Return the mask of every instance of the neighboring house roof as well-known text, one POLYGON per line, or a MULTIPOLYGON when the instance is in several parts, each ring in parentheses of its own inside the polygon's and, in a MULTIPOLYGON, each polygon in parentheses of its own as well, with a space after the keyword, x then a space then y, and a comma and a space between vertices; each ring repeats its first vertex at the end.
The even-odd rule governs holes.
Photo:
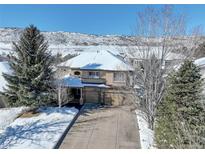
POLYGON ((4 89, 7 83, 3 76, 3 73, 11 74, 11 70, 9 65, 7 61, 2 61, 4 62, 0 62, 0 91, 3 91, 3 87, 4 89))
POLYGON ((137 46, 135 47, 130 48, 130 49, 127 53, 128 58, 140 60, 143 59, 147 59, 151 57, 149 56, 155 55, 157 59, 158 58, 160 59, 164 53, 165 52, 166 52, 165 56, 165 60, 180 60, 185 58, 184 54, 171 52, 172 48, 173 47, 167 48, 164 50, 163 51, 162 47, 151 47, 141 46, 137 46))
POLYGON ((194 62, 197 66, 201 67, 205 67, 205 57, 201 57, 203 58, 196 59, 194 62))
POLYGON ((167 53, 166 57, 165 55, 165 60, 182 60, 186 58, 186 56, 182 54, 178 53, 168 52, 170 53, 167 53))
POLYGON ((110 87, 104 84, 98 84, 86 83, 82 83, 81 79, 77 77, 73 76, 66 76, 68 77, 64 77, 62 80, 61 78, 59 82, 61 82, 63 87, 77 88, 90 87, 104 88, 108 88, 110 87))
POLYGON ((201 71, 202 78, 205 78, 205 57, 201 57, 203 58, 196 59, 194 62, 196 65, 200 67, 201 71))
POLYGON ((57 66, 63 66, 73 68, 75 68, 87 70, 101 70, 120 71, 129 71, 134 70, 133 67, 123 60, 121 57, 114 54, 109 51, 105 50, 99 50, 101 51, 89 52, 84 52, 81 54, 64 62, 57 66))

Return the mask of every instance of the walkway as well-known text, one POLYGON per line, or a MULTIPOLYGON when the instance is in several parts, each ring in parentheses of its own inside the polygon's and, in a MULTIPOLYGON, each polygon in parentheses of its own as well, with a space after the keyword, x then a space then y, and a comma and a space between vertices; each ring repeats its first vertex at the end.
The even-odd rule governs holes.
POLYGON ((116 149, 120 148, 125 149, 131 149, 140 148, 140 142, 136 116, 135 116, 134 112, 130 112, 130 106, 112 107, 104 108, 98 107, 100 106, 90 104, 86 104, 86 105, 82 113, 77 120, 64 139, 60 147, 60 148, 67 149, 116 149))

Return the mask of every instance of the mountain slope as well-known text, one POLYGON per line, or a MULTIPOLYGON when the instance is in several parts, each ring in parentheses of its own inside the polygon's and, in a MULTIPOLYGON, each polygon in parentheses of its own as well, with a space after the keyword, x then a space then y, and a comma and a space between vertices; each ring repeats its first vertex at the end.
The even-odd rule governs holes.
MULTIPOLYGON (((154 46, 155 45, 160 41, 160 38, 154 39, 156 38, 150 38, 148 39, 131 36, 106 35, 93 35, 78 33, 67 32, 63 32, 59 31, 60 32, 42 32, 49 44, 49 49, 53 52, 51 53, 55 54, 59 52, 63 54, 72 53, 77 53, 82 52, 86 50, 107 49, 114 50, 118 50, 127 49, 127 46, 135 46, 136 44, 144 46, 143 45, 148 42, 154 46)), ((16 28, 0 28, 0 54, 4 53, 8 54, 7 53, 12 51, 12 42, 17 42, 23 30, 24 29, 16 28)), ((172 38, 170 41, 170 45, 178 46, 182 44, 187 47, 191 45, 189 40, 193 38, 183 37, 179 37, 181 38, 172 38)), ((205 40, 203 37, 199 39, 203 41, 205 40)))

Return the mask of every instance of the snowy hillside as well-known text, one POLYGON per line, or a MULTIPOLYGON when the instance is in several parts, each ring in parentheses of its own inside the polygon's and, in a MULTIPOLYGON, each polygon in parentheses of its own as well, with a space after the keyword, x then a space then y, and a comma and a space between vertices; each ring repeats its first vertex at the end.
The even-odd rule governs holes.
MULTIPOLYGON (((133 44, 133 46, 136 42, 134 38, 133 40, 133 37, 123 36, 108 35, 104 36, 92 35, 78 33, 64 32, 42 32, 49 44, 49 46, 50 50, 54 53, 60 52, 63 53, 67 52, 71 53, 76 52, 74 53, 82 52, 84 49, 91 48, 98 46, 125 46, 128 44, 133 44)), ((22 32, 22 29, 16 28, 0 28, 0 54, 4 52, 5 53, 12 51, 12 42, 17 42, 22 32)))
MULTIPOLYGON (((129 43, 129 44, 133 44, 135 43, 133 37, 124 36, 108 35, 103 36, 99 35, 92 35, 79 33, 67 32, 57 31, 59 32, 42 32, 50 44, 54 44, 56 45, 60 44, 65 45, 78 45, 82 46, 103 45, 120 45, 122 46, 129 43)), ((0 28, 0 42, 9 43, 12 41, 14 41, 18 40, 21 33, 22 33, 22 29, 16 28, 0 28)))
MULTIPOLYGON (((100 48, 112 50, 119 50, 126 49, 127 51, 127 46, 134 46, 137 44, 143 45, 144 43, 148 41, 154 45, 160 41, 160 39, 158 39, 150 38, 149 40, 141 38, 137 38, 132 36, 128 36, 106 35, 93 35, 78 33, 67 32, 63 32, 59 31, 60 32, 42 32, 49 44, 49 48, 52 52, 54 54, 58 53, 58 52, 63 54, 64 55, 70 53, 77 53, 82 52, 86 50, 91 50, 100 48)), ((5 53, 7 53, 12 51, 12 42, 17 42, 23 29, 15 28, 0 28, 0 54, 5 53)), ((180 44, 186 44, 186 46, 190 45, 188 38, 173 38, 170 42, 172 45, 176 46, 180 44)), ((204 40, 204 38, 201 39, 204 40)))

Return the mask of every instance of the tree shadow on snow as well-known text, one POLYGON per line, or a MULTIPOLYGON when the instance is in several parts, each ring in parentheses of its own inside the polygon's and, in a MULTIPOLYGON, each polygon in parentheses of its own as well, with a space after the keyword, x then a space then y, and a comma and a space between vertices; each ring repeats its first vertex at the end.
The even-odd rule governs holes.
POLYGON ((52 136, 48 135, 46 137, 40 133, 52 133, 52 135, 55 135, 56 134, 56 130, 60 130, 58 129, 62 127, 60 126, 65 126, 65 123, 68 124, 68 121, 53 122, 41 123, 43 122, 39 120, 35 122, 34 122, 31 124, 25 125, 21 125, 11 126, 6 129, 1 135, 0 133, 0 149, 12 148, 13 145, 15 148, 15 144, 22 144, 27 143, 30 141, 33 146, 31 147, 25 147, 27 148, 31 148, 34 146, 40 148, 49 148, 44 146, 46 145, 41 145, 40 139, 41 140, 42 140, 42 136, 46 138, 43 138, 44 141, 52 140, 52 136))
POLYGON ((74 108, 70 108, 69 111, 67 107, 60 107, 62 108, 54 107, 43 107, 39 109, 38 108, 37 112, 44 113, 47 115, 55 113, 65 114, 68 115, 72 115, 76 113, 76 109, 74 108))

